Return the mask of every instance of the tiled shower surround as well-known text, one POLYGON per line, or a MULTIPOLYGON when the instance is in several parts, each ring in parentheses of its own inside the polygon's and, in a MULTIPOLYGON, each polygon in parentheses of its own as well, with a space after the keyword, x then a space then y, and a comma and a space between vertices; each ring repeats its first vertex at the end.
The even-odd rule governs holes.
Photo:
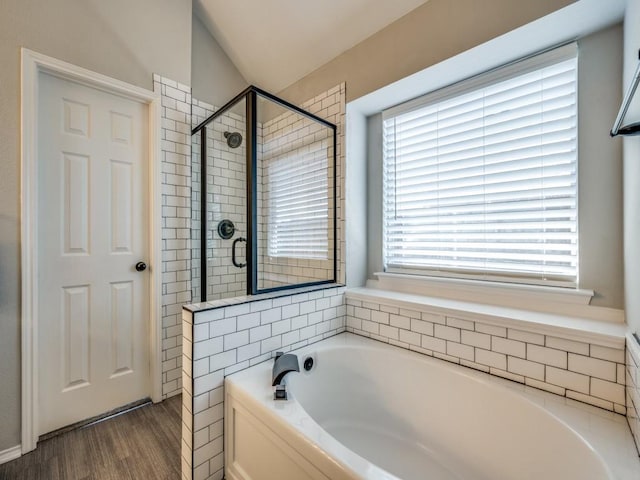
MULTIPOLYGON (((208 188, 207 209, 209 223, 207 245, 208 272, 207 277, 207 300, 235 297, 246 293, 246 270, 232 266, 231 249, 233 240, 239 236, 246 236, 246 218, 245 190, 246 161, 245 138, 238 149, 229 148, 223 135, 225 131, 238 131, 245 137, 245 118, 234 109, 215 120, 207 129, 207 148, 208 188), (221 240, 216 231, 217 222, 227 217, 237 226, 237 232, 231 240, 221 240)), ((292 258, 278 258, 266 256, 269 222, 268 163, 284 156, 297 155, 301 158, 308 157, 313 146, 323 146, 322 154, 328 151, 323 142, 330 140, 316 122, 306 120, 294 112, 286 112, 257 124, 258 167, 259 245, 259 288, 269 288, 285 284, 297 284, 333 278, 333 257, 323 260, 308 260, 292 258)), ((338 282, 344 284, 344 273, 340 256, 345 247, 342 214, 344 210, 344 158, 345 84, 340 84, 306 102, 301 107, 336 125, 336 161, 338 264, 338 282)), ((191 224, 192 292, 194 301, 200 299, 200 164, 201 160, 200 135, 195 135, 192 140, 192 220, 191 224)), ((192 126, 196 126, 212 114, 218 107, 193 99, 192 126)), ((333 218, 329 217, 329 234, 332 235, 333 218)), ((332 186, 333 169, 327 172, 332 186)), ((333 244, 333 236, 328 237, 330 249, 333 244)), ((329 209, 333 211, 331 190, 329 209)), ((244 247, 240 251, 244 256, 244 247)))
MULTIPOLYGON (((232 242, 239 237, 247 236, 245 179, 246 175, 245 120, 243 116, 230 111, 225 113, 207 127, 207 251, 207 301, 246 295, 246 268, 235 267, 232 263, 232 242), (237 229, 232 239, 224 240, 217 233, 217 224, 224 219, 230 219, 237 229), (228 146, 224 135, 225 131, 242 133, 243 143, 237 148, 233 149, 228 146)), ((192 192, 191 208, 192 294, 195 301, 200 300, 200 295, 201 183, 201 137, 198 133, 192 137, 192 192)), ((212 105, 193 99, 192 127, 198 125, 215 111, 212 105)), ((243 259, 245 248, 239 248, 238 251, 243 259)))
POLYGON ((183 356, 182 467, 182 479, 222 479, 224 474, 223 448, 224 392, 224 376, 272 358, 276 351, 290 351, 340 333, 345 330, 344 286, 324 289, 308 291, 269 298, 269 294, 251 296, 202 304, 207 310, 183 311, 183 329, 184 335, 183 356))
POLYGON ((154 91, 161 93, 162 116, 162 292, 162 396, 166 398, 180 393, 182 389, 181 379, 182 367, 182 339, 181 316, 182 306, 191 301, 191 253, 189 249, 190 228, 191 142, 190 128, 191 124, 191 88, 158 75, 154 75, 154 91))
POLYGON ((496 325, 468 314, 450 314, 407 302, 404 306, 372 295, 351 295, 347 291, 347 331, 462 365, 625 415, 625 355, 624 342, 618 347, 605 346, 496 325))
MULTIPOLYGON (((261 136, 258 171, 259 235, 258 263, 262 267, 258 273, 258 282, 261 288, 271 288, 279 286, 333 279, 334 254, 333 249, 333 194, 332 133, 329 129, 314 121, 303 117, 296 112, 288 111, 270 119, 258 126, 261 136), (270 226, 273 222, 270 218, 270 192, 271 181, 269 173, 271 167, 280 162, 287 162, 290 157, 295 157, 295 162, 327 162, 327 181, 329 202, 328 235, 327 241, 328 254, 326 259, 289 258, 269 255, 269 243, 270 226)), ((343 83, 303 104, 302 108, 321 117, 338 126, 336 163, 337 171, 341 172, 343 161, 341 157, 345 106, 345 91, 343 83)), ((336 186, 340 185, 341 176, 339 172, 336 179, 336 186)), ((338 201, 340 201, 340 189, 338 189, 338 201)))
POLYGON ((627 369, 626 374, 627 419, 639 452, 640 452, 640 341, 629 334, 627 338, 626 365, 627 369))

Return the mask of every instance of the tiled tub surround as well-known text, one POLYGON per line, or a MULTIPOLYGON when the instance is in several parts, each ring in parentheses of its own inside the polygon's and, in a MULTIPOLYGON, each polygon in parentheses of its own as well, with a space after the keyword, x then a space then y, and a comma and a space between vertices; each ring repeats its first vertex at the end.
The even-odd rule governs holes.
POLYGON ((601 331, 582 337, 577 329, 549 326, 545 328, 532 322, 513 320, 515 313, 525 317, 528 312, 496 307, 484 308, 492 314, 473 313, 473 309, 435 307, 428 305, 426 297, 362 288, 347 291, 347 331, 442 359, 621 414, 626 415, 625 388, 625 325, 606 324, 601 331))
POLYGON ((191 301, 191 253, 189 247, 190 229, 191 141, 190 137, 191 115, 191 91, 189 87, 158 75, 154 75, 154 91, 161 93, 162 119, 162 255, 162 390, 163 399, 181 393, 182 349, 181 311, 183 305, 191 301))
POLYGON ((626 389, 627 411, 627 419, 639 452, 640 452, 640 342, 632 335, 628 333, 627 338, 626 363, 626 389))
POLYGON ((223 300, 188 306, 183 311, 183 402, 182 465, 183 479, 222 479, 224 474, 223 449, 224 376, 272 358, 276 351, 289 351, 343 332, 345 327, 344 287, 333 286, 325 288, 310 288, 223 300))

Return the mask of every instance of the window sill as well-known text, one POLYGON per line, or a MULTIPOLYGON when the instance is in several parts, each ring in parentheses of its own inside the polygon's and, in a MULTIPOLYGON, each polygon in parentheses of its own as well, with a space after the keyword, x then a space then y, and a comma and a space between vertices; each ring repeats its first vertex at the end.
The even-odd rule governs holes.
POLYGON ((545 313, 519 308, 508 307, 444 298, 439 298, 368 287, 347 289, 345 297, 371 303, 381 303, 397 307, 422 311, 508 328, 546 335, 618 349, 625 347, 626 324, 566 315, 545 313))
POLYGON ((529 311, 583 318, 612 323, 624 323, 624 314, 622 310, 588 305, 594 294, 592 290, 481 281, 380 272, 375 274, 378 280, 371 280, 367 283, 368 287, 389 291, 502 307, 513 308, 529 311))

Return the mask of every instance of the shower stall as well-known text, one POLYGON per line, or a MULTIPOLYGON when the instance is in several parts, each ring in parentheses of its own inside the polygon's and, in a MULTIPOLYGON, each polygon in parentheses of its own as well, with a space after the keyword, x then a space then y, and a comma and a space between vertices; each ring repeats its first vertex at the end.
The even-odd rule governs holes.
POLYGON ((335 282, 337 277, 336 198, 336 126, 329 122, 256 87, 250 86, 195 127, 192 131, 192 274, 193 300, 202 302, 304 286, 335 282))

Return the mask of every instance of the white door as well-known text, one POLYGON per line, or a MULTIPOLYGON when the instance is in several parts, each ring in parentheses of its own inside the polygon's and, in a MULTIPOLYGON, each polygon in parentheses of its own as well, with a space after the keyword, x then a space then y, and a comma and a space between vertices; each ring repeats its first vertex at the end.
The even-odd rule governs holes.
POLYGON ((135 269, 136 263, 149 261, 148 200, 148 105, 40 72, 38 107, 38 274, 39 435, 150 396, 149 325, 149 272, 135 269))

